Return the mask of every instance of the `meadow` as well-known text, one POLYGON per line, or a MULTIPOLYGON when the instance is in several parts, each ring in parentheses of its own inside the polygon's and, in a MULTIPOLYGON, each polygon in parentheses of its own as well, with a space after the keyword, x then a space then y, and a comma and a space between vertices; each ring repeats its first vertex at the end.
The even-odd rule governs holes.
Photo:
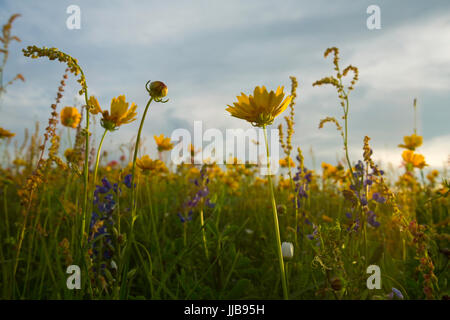
MULTIPOLYGON (((0 127, 0 299, 328 299, 345 300, 423 299, 440 300, 449 298, 448 282, 450 186, 447 171, 427 170, 426 156, 418 152, 424 140, 412 126, 410 135, 399 141, 398 156, 403 159, 403 166, 391 174, 373 160, 374 151, 370 146, 370 137, 361 137, 361 159, 350 159, 348 147, 348 120, 351 115, 351 92, 357 90, 358 68, 354 66, 341 67, 338 47, 326 48, 323 63, 330 64, 331 74, 311 84, 319 91, 321 86, 334 86, 337 94, 336 106, 343 118, 326 117, 318 125, 321 130, 333 130, 342 138, 343 158, 336 164, 322 163, 318 171, 305 167, 302 146, 292 146, 298 82, 292 75, 290 93, 280 87, 272 91, 259 86, 251 93, 230 98, 230 105, 224 108, 229 114, 266 131, 277 119, 283 158, 278 162, 283 169, 274 175, 260 175, 261 163, 251 164, 236 158, 224 166, 209 162, 198 164, 191 160, 175 166, 169 159, 175 142, 162 135, 154 135, 160 157, 154 160, 142 152, 142 129, 152 123, 151 106, 168 102, 170 90, 162 81, 149 81, 145 86, 149 101, 138 106, 119 91, 109 106, 101 106, 95 96, 88 95, 88 80, 76 58, 57 49, 31 46, 23 49, 23 54, 39 63, 47 59, 67 66, 61 80, 54 101, 49 101, 49 120, 47 124, 37 123, 34 133, 27 129, 24 141, 17 141, 7 128, 0 127), (104 137, 134 121, 141 123, 135 138, 119 158, 110 157, 104 137), (75 94, 83 96, 84 104, 81 108, 60 106, 62 96, 75 94), (379 287, 368 288, 368 266, 379 266, 379 287), (76 77, 80 92, 65 92, 68 77, 76 77), (79 284, 69 279, 68 266, 80 267, 79 284), (103 129, 101 140, 94 140, 92 134, 95 124, 103 129), (71 148, 61 149, 62 140, 67 139, 67 131, 71 138, 71 148)), ((2 28, 3 57, 1 95, 8 94, 6 88, 25 77, 20 74, 8 83, 3 83, 3 71, 6 66, 9 42, 21 40, 11 34, 15 15, 2 28)), ((190 146, 191 159, 201 150, 198 146, 190 146)), ((7 120, 2 117, 0 125, 7 126, 7 120)), ((415 99, 410 112, 416 112, 415 99)), ((267 147, 267 140, 258 142, 267 147)))

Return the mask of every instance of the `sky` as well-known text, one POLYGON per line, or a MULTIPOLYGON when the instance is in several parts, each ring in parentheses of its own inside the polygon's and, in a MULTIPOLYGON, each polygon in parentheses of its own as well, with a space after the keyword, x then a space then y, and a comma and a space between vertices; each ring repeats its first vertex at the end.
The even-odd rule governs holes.
MULTIPOLYGON (((65 66, 45 59, 33 60, 23 56, 21 50, 28 45, 55 47, 77 58, 85 73, 90 95, 95 95, 104 109, 108 108, 113 97, 125 94, 128 101, 137 103, 139 120, 148 99, 144 85, 149 80, 160 80, 167 84, 169 103, 152 105, 143 130, 145 151, 154 157, 157 152, 152 135, 171 135, 174 130, 181 128, 193 131, 194 121, 203 121, 203 129, 248 129, 252 126, 244 121, 231 117, 225 109, 242 92, 251 93, 256 86, 265 85, 269 90, 283 85, 286 92, 290 92, 290 76, 296 76, 299 82, 293 144, 302 148, 307 166, 319 168, 321 162, 335 163, 344 156, 341 137, 331 125, 318 130, 320 120, 328 116, 339 118, 343 114, 333 87, 312 87, 313 82, 333 72, 332 59, 323 59, 325 48, 336 46, 340 49, 341 66, 353 65, 358 67, 360 79, 350 97, 349 134, 350 157, 354 162, 362 158, 363 137, 370 136, 375 159, 396 168, 401 165, 401 150, 396 146, 403 142, 403 136, 412 134, 414 125, 413 99, 418 98, 417 130, 424 138, 424 144, 416 151, 423 154, 431 168, 442 169, 449 166, 450 148, 450 1, 350 1, 270 1, 264 0, 230 1, 130 1, 0 0, 0 23, 5 23, 11 14, 20 13, 21 17, 13 23, 13 34, 21 38, 22 42, 12 44, 4 78, 8 80, 20 72, 27 81, 10 86, 0 102, 0 126, 16 133, 15 140, 22 141, 25 127, 31 129, 38 120, 44 130, 65 66), (67 8, 71 5, 79 5, 81 12, 81 29, 67 29, 67 8), (366 23, 368 5, 379 5, 381 29, 369 30, 366 23)), ((103 148, 113 152, 134 139, 140 122, 134 121, 107 135, 103 148)), ((75 79, 70 77, 60 107, 82 104, 75 79)), ((274 129, 284 121, 280 115, 273 124, 274 129)), ((101 131, 97 123, 96 140, 100 139, 101 131)))

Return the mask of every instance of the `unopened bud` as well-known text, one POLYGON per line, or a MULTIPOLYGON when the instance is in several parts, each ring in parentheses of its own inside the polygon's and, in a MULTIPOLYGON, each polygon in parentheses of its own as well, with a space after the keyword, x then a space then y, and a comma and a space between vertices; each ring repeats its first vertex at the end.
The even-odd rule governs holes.
POLYGON ((150 96, 154 98, 155 99, 160 99, 166 96, 168 92, 168 88, 167 87, 163 82, 159 81, 155 81, 150 83, 149 92, 150 96))

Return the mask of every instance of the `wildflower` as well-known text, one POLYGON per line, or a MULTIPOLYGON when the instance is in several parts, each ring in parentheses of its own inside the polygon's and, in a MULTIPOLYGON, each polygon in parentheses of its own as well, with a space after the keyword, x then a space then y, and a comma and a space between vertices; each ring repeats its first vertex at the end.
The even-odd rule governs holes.
POLYGON ((152 97, 156 100, 160 100, 167 95, 168 91, 168 89, 166 85, 163 82, 159 81, 154 81, 150 83, 149 89, 148 91, 151 97, 152 97))
POLYGON ((397 289, 393 287, 392 286, 392 290, 388 295, 389 299, 393 299, 394 297, 395 296, 400 299, 404 299, 404 297, 401 292, 397 289))
POLYGON ((154 138, 157 145, 157 148, 159 152, 171 150, 174 146, 171 142, 169 137, 164 137, 164 135, 162 133, 159 137, 155 135, 154 138))
POLYGON ((144 171, 163 172, 167 172, 168 170, 164 163, 160 160, 152 160, 148 155, 144 155, 141 159, 137 159, 136 164, 140 169, 144 171))
POLYGON ((181 222, 182 223, 186 223, 184 222, 191 221, 192 219, 193 212, 194 211, 190 210, 186 218, 183 214, 179 213, 181 212, 177 213, 177 214, 181 222))
POLYGON ((9 131, 0 127, 0 139, 5 138, 10 138, 16 135, 14 134, 16 133, 12 133, 9 131))
POLYGON ((380 193, 376 192, 372 194, 372 199, 377 202, 380 203, 385 203, 386 201, 385 197, 381 196, 380 193))
POLYGON ((99 103, 95 96, 90 96, 88 100, 88 102, 90 109, 90 113, 96 115, 94 114, 102 113, 102 111, 99 103))
POLYGON ((65 150, 64 155, 68 162, 72 163, 76 163, 80 159, 79 155, 77 151, 71 148, 69 148, 65 150))
POLYGON ((106 111, 101 112, 103 116, 101 122, 102 127, 110 131, 116 130, 120 126, 124 124, 130 123, 136 120, 137 112, 136 114, 137 105, 133 102, 130 107, 129 104, 126 100, 125 95, 121 95, 116 98, 113 98, 111 102, 110 112, 106 111))
POLYGON ((293 257, 294 253, 294 247, 292 243, 290 242, 283 242, 281 247, 282 253, 284 259, 290 259, 293 257))
POLYGON ((434 184, 436 179, 439 175, 439 171, 437 170, 432 170, 432 171, 428 173, 426 177, 427 177, 427 179, 431 182, 429 183, 434 184))
POLYGON ((413 151, 417 148, 422 145, 423 141, 423 137, 415 134, 410 135, 412 136, 404 136, 403 141, 404 139, 404 144, 402 144, 398 145, 398 147, 407 149, 413 151))
POLYGON ((369 225, 376 228, 380 226, 380 223, 374 219, 376 219, 376 216, 374 212, 372 211, 368 211, 367 214, 367 221, 369 225))
POLYGON ((76 128, 78 125, 81 119, 81 115, 78 110, 77 108, 68 106, 64 108, 63 108, 60 114, 62 126, 63 125, 67 127, 76 128))
POLYGON ((336 175, 338 170, 338 168, 330 164, 323 162, 321 166, 322 166, 324 179, 326 177, 332 177, 336 175))
POLYGON ((283 159, 280 159, 279 162, 280 166, 285 168, 286 167, 291 167, 291 168, 295 167, 295 164, 291 157, 287 157, 283 159))
POLYGON ((421 169, 428 165, 425 161, 424 156, 420 154, 417 154, 410 150, 406 150, 402 153, 402 157, 404 161, 407 165, 412 167, 421 169))
POLYGON ((264 85, 260 88, 259 86, 254 89, 253 97, 252 94, 248 96, 241 92, 241 96, 237 96, 238 102, 233 103, 234 107, 229 105, 226 110, 230 112, 231 116, 246 120, 254 126, 263 127, 272 124, 275 118, 285 110, 292 100, 292 96, 288 96, 284 99, 283 87, 278 87, 276 92, 272 91, 268 92, 264 85))
POLYGON ((132 180, 132 176, 133 175, 129 174, 125 176, 124 179, 123 183, 129 188, 131 189, 132 185, 131 186, 132 180))

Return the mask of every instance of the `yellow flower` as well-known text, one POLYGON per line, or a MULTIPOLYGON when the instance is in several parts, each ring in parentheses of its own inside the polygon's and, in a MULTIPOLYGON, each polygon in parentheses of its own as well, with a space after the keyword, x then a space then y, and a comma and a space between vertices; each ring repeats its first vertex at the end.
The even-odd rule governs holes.
POLYGON ((323 172, 324 177, 330 177, 335 175, 336 173, 337 175, 338 168, 330 164, 323 162, 321 166, 322 166, 323 172))
POLYGON ((295 166, 295 164, 291 157, 290 156, 288 160, 288 157, 287 157, 283 159, 278 160, 281 167, 288 167, 288 162, 289 160, 289 164, 290 168, 294 168, 295 166))
POLYGON ((137 112, 136 114, 137 105, 133 102, 129 108, 129 104, 126 100, 125 95, 121 95, 116 98, 113 98, 111 102, 111 112, 105 111, 102 112, 103 117, 101 121, 102 126, 106 129, 112 131, 118 127, 124 124, 130 123, 136 120, 137 112))
POLYGON ((16 135, 14 134, 16 133, 13 133, 7 130, 0 127, 0 139, 5 138, 10 138, 16 135))
POLYGON ((102 111, 99 103, 95 96, 90 96, 89 100, 88 98, 88 103, 90 107, 90 112, 91 114, 95 114, 102 113, 102 111))
POLYGON ((427 178, 430 182, 430 183, 434 184, 436 179, 439 175, 439 171, 437 170, 432 170, 431 172, 427 174, 427 178))
POLYGON ((163 162, 159 160, 152 160, 148 155, 144 155, 141 159, 137 159, 136 164, 140 169, 144 171, 159 172, 167 172, 168 170, 164 163, 165 162, 163 162))
POLYGON ((63 108, 60 114, 61 120, 62 125, 67 126, 65 127, 77 128, 78 125, 81 119, 81 114, 79 113, 77 108, 68 106, 64 108, 63 108))
POLYGON ((241 92, 241 96, 237 96, 238 102, 233 103, 234 107, 229 105, 226 110, 230 112, 231 116, 246 120, 254 126, 261 127, 272 124, 275 118, 287 108, 292 99, 292 96, 288 96, 283 100, 284 95, 283 91, 283 87, 278 87, 276 92, 272 91, 268 92, 264 85, 262 88, 256 87, 253 94, 248 96, 241 92))
POLYGON ((407 165, 409 164, 413 167, 421 169, 427 166, 423 155, 414 153, 414 152, 410 150, 406 150, 402 153, 402 157, 405 162, 407 165))
POLYGON ((412 136, 405 136, 403 137, 404 141, 404 144, 401 144, 397 146, 403 148, 408 149, 413 151, 417 148, 422 145, 423 141, 423 137, 415 134, 410 135, 412 136))
POLYGON ((174 146, 171 142, 169 137, 164 137, 164 135, 162 133, 159 137, 155 135, 154 138, 159 152, 171 150, 174 146))

